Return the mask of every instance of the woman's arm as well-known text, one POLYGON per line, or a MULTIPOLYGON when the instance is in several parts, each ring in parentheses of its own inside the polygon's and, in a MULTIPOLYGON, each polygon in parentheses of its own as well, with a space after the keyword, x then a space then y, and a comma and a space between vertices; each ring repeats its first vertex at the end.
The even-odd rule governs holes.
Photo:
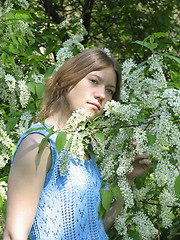
MULTIPOLYGON (((133 170, 131 173, 127 173, 127 179, 130 185, 134 182, 135 178, 141 175, 149 169, 151 164, 151 160, 149 159, 149 155, 148 153, 144 153, 142 154, 138 154, 135 158, 133 164, 133 170)), ((124 200, 122 195, 121 199, 116 199, 118 200, 114 201, 109 210, 107 214, 104 216, 103 221, 104 227, 106 232, 111 228, 114 223, 115 218, 118 216, 121 210, 124 203, 124 200)))
POLYGON ((39 145, 43 137, 41 134, 35 134, 31 134, 24 139, 20 145, 15 155, 14 161, 10 171, 8 182, 8 192, 7 207, 6 224, 4 234, 4 240, 23 240, 27 239, 35 216, 38 203, 39 199, 44 183, 47 171, 51 168, 51 156, 50 147, 48 142, 44 145, 39 154, 38 153, 39 145))

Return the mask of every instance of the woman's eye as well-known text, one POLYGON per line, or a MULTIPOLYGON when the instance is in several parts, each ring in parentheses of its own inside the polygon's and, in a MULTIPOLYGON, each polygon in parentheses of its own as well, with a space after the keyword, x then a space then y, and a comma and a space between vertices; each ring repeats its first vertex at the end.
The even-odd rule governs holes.
POLYGON ((108 93, 109 94, 112 96, 114 95, 114 91, 111 89, 106 89, 106 90, 108 93))
POLYGON ((97 80, 93 79, 90 79, 91 82, 95 84, 97 83, 97 80))

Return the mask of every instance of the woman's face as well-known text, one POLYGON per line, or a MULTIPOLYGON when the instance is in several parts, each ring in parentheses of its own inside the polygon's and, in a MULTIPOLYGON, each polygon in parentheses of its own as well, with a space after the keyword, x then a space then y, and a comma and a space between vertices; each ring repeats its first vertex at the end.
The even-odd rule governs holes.
POLYGON ((80 108, 84 108, 88 110, 86 111, 91 113, 91 120, 103 113, 103 109, 106 102, 111 100, 115 91, 116 91, 116 74, 113 68, 112 67, 108 67, 101 70, 91 72, 88 74, 74 86, 72 86, 67 90, 66 95, 66 99, 69 106, 69 110, 68 111, 70 115, 76 110, 80 108))

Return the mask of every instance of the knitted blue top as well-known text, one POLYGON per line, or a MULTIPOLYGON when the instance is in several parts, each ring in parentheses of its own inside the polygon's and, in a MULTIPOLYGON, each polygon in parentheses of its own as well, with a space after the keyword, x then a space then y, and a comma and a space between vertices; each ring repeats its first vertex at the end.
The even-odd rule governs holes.
MULTIPOLYGON (((72 158, 70 159, 70 163, 65 177, 60 176, 58 164, 59 164, 59 156, 55 148, 55 144, 56 134, 52 134, 49 138, 52 156, 52 165, 50 171, 47 173, 43 189, 40 196, 36 214, 29 236, 31 240, 51 240, 55 239, 60 240, 68 240, 72 239, 83 240, 104 240, 108 239, 104 229, 102 219, 98 219, 98 206, 100 202, 100 189, 102 180, 98 169, 93 157, 83 163, 72 158)), ((37 133, 47 136, 48 132, 44 129, 39 129, 32 132, 24 134, 19 141, 14 154, 15 155, 17 149, 21 142, 28 134, 37 133)), ((37 123, 31 128, 38 128, 42 127, 42 123, 37 123)))

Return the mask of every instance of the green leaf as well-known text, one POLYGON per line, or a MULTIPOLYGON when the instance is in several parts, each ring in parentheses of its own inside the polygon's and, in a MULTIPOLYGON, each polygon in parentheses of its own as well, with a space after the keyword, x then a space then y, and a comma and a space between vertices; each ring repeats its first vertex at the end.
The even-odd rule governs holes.
POLYGON ((177 196, 179 199, 180 201, 180 176, 179 174, 176 178, 175 183, 175 192, 177 196))
POLYGON ((35 88, 36 86, 36 92, 38 97, 41 98, 42 98, 43 93, 44 89, 44 85, 41 83, 36 83, 35 88))
POLYGON ((38 154, 39 154, 43 146, 48 139, 52 134, 53 133, 50 133, 42 139, 40 144, 39 145, 38 154))
POLYGON ((165 146, 163 146, 163 150, 167 151, 171 149, 170 148, 165 146))
POLYGON ((143 48, 144 46, 149 49, 153 52, 156 47, 157 49, 158 44, 156 43, 150 43, 142 41, 137 40, 137 41, 134 42, 142 46, 143 48))
POLYGON ((7 57, 8 56, 7 53, 3 52, 1 56, 2 60, 5 65, 7 57))
POLYGON ((140 237, 138 232, 131 230, 128 232, 129 237, 133 239, 134 240, 140 240, 140 237))
POLYGON ((115 135, 116 136, 119 132, 119 130, 122 125, 121 123, 118 123, 113 131, 115 135))
POLYGON ((19 42, 15 36, 11 34, 9 36, 12 40, 15 46, 18 47, 19 46, 19 42))
POLYGON ((68 141, 67 146, 68 151, 70 149, 73 137, 72 134, 68 141))
POLYGON ((155 143, 156 137, 157 136, 150 134, 152 133, 148 133, 147 136, 148 140, 148 144, 151 146, 155 143))
POLYGON ((28 82, 27 84, 29 91, 33 93, 34 95, 36 91, 36 86, 34 82, 28 82))
POLYGON ((95 158, 95 154, 91 146, 89 144, 87 149, 85 149, 86 153, 90 155, 90 156, 94 156, 95 158))
POLYGON ((30 15, 31 14, 26 14, 24 11, 24 13, 19 11, 19 13, 18 11, 15 15, 15 17, 21 20, 27 21, 27 22, 31 20, 30 15))
POLYGON ((55 144, 57 152, 58 152, 58 154, 62 151, 66 143, 67 137, 67 132, 62 132, 58 133, 55 144))
POLYGON ((98 218, 99 219, 105 215, 106 211, 103 206, 102 203, 102 201, 101 201, 98 207, 98 213, 99 211, 98 218))
POLYGON ((8 132, 12 130, 19 120, 19 117, 14 117, 9 120, 8 121, 6 125, 6 131, 8 132))
POLYGON ((109 209, 112 201, 112 192, 110 190, 106 190, 103 195, 102 200, 102 204, 104 208, 106 211, 106 213, 109 209))
POLYGON ((161 36, 165 36, 167 33, 162 32, 158 32, 153 34, 154 36, 154 38, 161 37, 161 36))
POLYGON ((55 65, 51 67, 46 71, 45 76, 45 78, 47 78, 51 76, 54 71, 55 67, 55 65))
POLYGON ((41 127, 39 128, 31 128, 30 130, 26 131, 26 133, 30 133, 37 130, 45 129, 45 127, 41 127))
POLYGON ((11 63, 12 67, 15 67, 15 62, 13 57, 9 56, 8 57, 8 61, 11 63))
POLYGON ((3 205, 3 201, 1 195, 0 196, 0 211, 2 209, 3 205))
POLYGON ((121 196, 121 192, 120 189, 116 184, 112 189, 112 191, 115 197, 119 198, 120 200, 121 196))
POLYGON ((0 182, 4 181, 7 182, 8 180, 8 176, 3 176, 5 177, 0 178, 0 182))
POLYGON ((104 142, 104 134, 99 130, 95 133, 97 133, 97 136, 100 140, 104 142))
POLYGON ((174 56, 169 54, 163 53, 165 54, 160 54, 162 55, 169 58, 175 60, 179 65, 180 63, 180 58, 174 56))
POLYGON ((104 185, 102 185, 100 190, 100 194, 101 200, 104 192, 104 185))

